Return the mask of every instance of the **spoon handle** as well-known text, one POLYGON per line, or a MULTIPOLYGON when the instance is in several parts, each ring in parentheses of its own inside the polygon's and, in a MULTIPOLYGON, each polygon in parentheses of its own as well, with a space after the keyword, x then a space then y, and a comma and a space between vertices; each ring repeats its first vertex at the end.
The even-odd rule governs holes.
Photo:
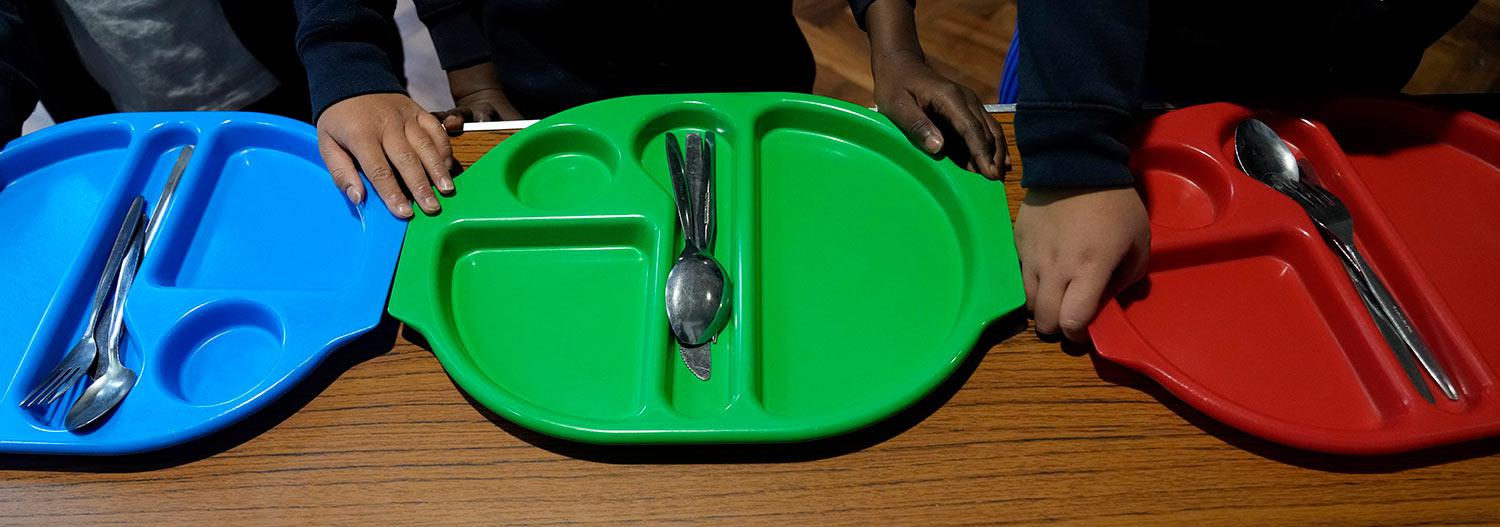
POLYGON ((1394 328, 1401 342, 1419 362, 1449 400, 1459 400, 1457 389, 1443 366, 1436 358, 1388 289, 1353 244, 1338 238, 1334 243, 1339 246, 1340 253, 1365 285, 1376 303, 1394 328))
POLYGON ((702 215, 700 221, 702 229, 702 250, 706 252, 711 251, 715 242, 716 232, 715 173, 716 169, 715 158, 716 149, 715 142, 715 134, 711 131, 706 131, 704 135, 704 142, 702 150, 702 193, 700 197, 702 204, 700 211, 702 215))
POLYGON ((674 134, 667 132, 665 136, 666 154, 670 178, 673 188, 679 225, 685 239, 691 236, 691 230, 695 224, 692 213, 692 203, 686 176, 683 165, 683 154, 674 134))
POLYGON ((1331 233, 1325 232, 1325 238, 1339 256, 1345 270, 1376 327, 1390 347, 1398 363, 1420 396, 1429 403, 1435 402, 1432 394, 1419 369, 1415 355, 1411 353, 1394 322, 1382 307, 1372 288, 1360 273, 1352 255, 1344 244, 1337 240, 1331 233))
MULTIPOLYGON (((105 357, 108 362, 119 363, 119 351, 123 330, 123 317, 125 304, 139 265, 141 253, 144 245, 145 234, 141 229, 137 228, 133 235, 119 270, 118 284, 111 303, 109 317, 106 328, 105 357)), ((137 211, 138 224, 142 218, 142 213, 137 211)))
POLYGON ((702 135, 698 133, 690 133, 686 135, 685 150, 685 164, 686 184, 688 188, 688 197, 692 213, 689 218, 694 222, 685 234, 692 248, 692 252, 699 253, 705 251, 709 243, 705 235, 707 228, 703 226, 708 219, 704 214, 705 189, 703 175, 704 169, 703 146, 702 135))
POLYGON ((93 337, 101 316, 101 310, 117 277, 133 234, 137 228, 144 204, 144 198, 137 196, 132 202, 119 228, 92 298, 86 321, 84 338, 93 337))

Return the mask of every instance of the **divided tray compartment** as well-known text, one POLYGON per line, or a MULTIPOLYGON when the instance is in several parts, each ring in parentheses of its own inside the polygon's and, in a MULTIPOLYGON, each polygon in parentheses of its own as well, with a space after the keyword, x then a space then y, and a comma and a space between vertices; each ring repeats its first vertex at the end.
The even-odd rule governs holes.
POLYGON ((1500 218, 1491 205, 1500 195, 1500 125, 1466 113, 1442 113, 1399 102, 1343 101, 1327 106, 1319 121, 1256 112, 1229 104, 1210 104, 1167 113, 1144 125, 1133 140, 1132 166, 1151 219, 1152 258, 1146 279, 1106 304, 1090 329, 1098 355, 1151 376, 1183 400, 1221 421, 1263 438, 1306 449, 1347 454, 1392 453, 1500 434, 1500 406, 1494 395, 1496 359, 1500 359, 1500 332, 1495 331, 1493 300, 1500 297, 1500 282, 1483 264, 1500 255, 1500 218), (1241 120, 1252 117, 1263 119, 1315 168, 1320 182, 1346 202, 1356 223, 1356 243, 1458 384, 1461 400, 1449 401, 1428 381, 1438 402, 1429 405, 1416 392, 1368 314, 1342 266, 1307 216, 1293 201, 1240 171, 1234 158, 1234 129, 1241 120))
POLYGON ((405 226, 375 201, 352 207, 328 180, 311 125, 260 113, 204 113, 111 114, 61 124, 15 140, 0 152, 0 208, 13 212, 0 223, 7 242, 0 244, 0 332, 11 342, 0 350, 0 453, 115 455, 159 449, 192 440, 236 422, 283 394, 340 344, 370 329, 379 321, 405 226), (61 424, 70 405, 83 393, 87 377, 53 405, 23 410, 18 404, 83 334, 86 311, 117 229, 135 195, 146 197, 148 218, 181 150, 190 143, 197 146, 151 250, 143 258, 125 310, 122 361, 140 375, 137 385, 112 413, 94 427, 71 433, 61 424))
POLYGON ((846 103, 794 94, 711 94, 632 97, 599 102, 561 113, 517 133, 464 172, 441 215, 413 220, 396 274, 389 312, 423 334, 455 382, 481 404, 519 424, 556 437, 592 443, 723 443, 799 441, 837 435, 880 421, 915 402, 947 378, 970 351, 984 326, 1024 303, 1002 186, 918 151, 882 116, 846 103), (663 290, 667 273, 682 245, 665 157, 664 133, 716 132, 717 241, 713 251, 733 282, 732 320, 712 348, 712 379, 700 382, 682 364, 666 323, 663 290))

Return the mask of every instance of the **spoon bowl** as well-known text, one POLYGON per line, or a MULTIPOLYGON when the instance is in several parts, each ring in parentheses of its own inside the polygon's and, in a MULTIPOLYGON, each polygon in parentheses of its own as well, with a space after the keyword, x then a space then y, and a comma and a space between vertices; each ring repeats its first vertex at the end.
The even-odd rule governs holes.
POLYGON ((673 315, 668 317, 671 330, 676 340, 684 346, 695 347, 709 343, 727 324, 729 318, 731 285, 722 267, 713 259, 700 254, 688 254, 679 258, 668 274, 665 289, 667 312, 673 315))
POLYGON ((137 382, 138 376, 134 371, 117 362, 111 362, 105 369, 104 373, 88 386, 75 405, 71 407, 65 419, 65 426, 70 430, 77 430, 88 426, 98 420, 116 406, 130 391, 137 382))
POLYGON ((1263 182, 1271 183, 1279 179, 1294 181, 1300 180, 1296 156, 1280 137, 1268 125, 1257 119, 1246 119, 1236 127, 1235 150, 1237 162, 1246 173, 1263 182))

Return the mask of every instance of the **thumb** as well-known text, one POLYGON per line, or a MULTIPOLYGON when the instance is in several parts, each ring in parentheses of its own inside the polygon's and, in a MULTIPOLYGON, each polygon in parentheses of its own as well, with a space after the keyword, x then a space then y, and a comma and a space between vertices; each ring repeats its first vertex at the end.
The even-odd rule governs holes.
POLYGON ((906 135, 911 142, 917 145, 924 151, 930 154, 937 154, 943 147, 943 137, 936 125, 931 121, 911 97, 903 97, 892 103, 878 109, 894 122, 906 135))

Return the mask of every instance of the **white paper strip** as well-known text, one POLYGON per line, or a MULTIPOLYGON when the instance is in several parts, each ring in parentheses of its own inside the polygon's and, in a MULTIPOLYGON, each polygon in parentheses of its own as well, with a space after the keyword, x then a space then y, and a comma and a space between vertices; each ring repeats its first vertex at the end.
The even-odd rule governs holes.
POLYGON ((539 121, 537 120, 513 120, 511 121, 501 121, 464 123, 463 127, 463 132, 490 131, 501 131, 520 130, 539 121))

